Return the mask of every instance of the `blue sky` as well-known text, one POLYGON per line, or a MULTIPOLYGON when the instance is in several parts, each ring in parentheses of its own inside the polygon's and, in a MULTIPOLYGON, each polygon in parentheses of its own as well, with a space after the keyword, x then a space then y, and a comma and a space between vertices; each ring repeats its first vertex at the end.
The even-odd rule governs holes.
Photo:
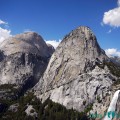
POLYGON ((0 28, 3 29, 8 30, 9 34, 13 35, 21 33, 28 30, 34 31, 39 33, 46 40, 57 40, 61 39, 72 30, 81 25, 89 26, 93 31, 97 37, 99 43, 103 49, 109 49, 114 48, 114 51, 112 50, 107 52, 112 52, 115 54, 120 55, 120 52, 119 52, 120 48, 120 27, 119 29, 120 23, 120 13, 119 0, 0 0, 0 20, 6 22, 6 24, 0 24, 0 28))

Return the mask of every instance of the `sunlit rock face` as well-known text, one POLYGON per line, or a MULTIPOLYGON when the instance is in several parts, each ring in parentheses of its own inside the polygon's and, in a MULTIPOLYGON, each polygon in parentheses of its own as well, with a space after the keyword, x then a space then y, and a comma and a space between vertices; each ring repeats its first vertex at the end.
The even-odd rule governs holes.
POLYGON ((55 49, 51 44, 47 43, 49 54, 51 54, 52 55, 55 50, 55 49))
POLYGON ((39 55, 43 57, 47 57, 51 55, 50 54, 48 50, 48 47, 45 42, 41 36, 34 32, 27 32, 25 33, 16 35, 16 36, 9 38, 6 40, 0 45, 0 49, 3 50, 5 55, 9 55, 17 53, 17 52, 30 53, 39 55))
POLYGON ((48 98, 65 106, 69 109, 70 108, 76 109, 76 110, 80 111, 84 111, 84 110, 89 104, 93 103, 93 112, 98 111, 102 108, 102 107, 101 103, 100 105, 96 107, 95 103, 98 103, 98 99, 102 100, 106 95, 109 91, 113 82, 116 78, 110 72, 107 66, 105 64, 103 68, 102 69, 101 65, 103 65, 104 61, 109 61, 109 59, 99 45, 97 41, 96 37, 89 27, 82 26, 72 31, 72 32, 65 36, 65 37, 59 45, 53 54, 50 60, 46 70, 43 76, 40 80, 39 82, 34 88, 36 92, 34 93, 43 101, 48 98))
POLYGON ((54 51, 54 49, 49 52, 50 47, 47 45, 41 36, 34 32, 28 32, 26 33, 20 34, 10 38, 6 39, 0 46, 0 85, 11 84, 16 86, 22 88, 23 91, 28 89, 34 86, 38 81, 45 70, 47 66, 49 59, 54 51))

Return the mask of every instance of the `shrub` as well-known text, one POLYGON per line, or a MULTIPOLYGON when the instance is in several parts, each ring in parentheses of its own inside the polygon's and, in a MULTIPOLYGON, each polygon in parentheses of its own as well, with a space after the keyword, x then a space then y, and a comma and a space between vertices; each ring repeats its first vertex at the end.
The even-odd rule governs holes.
POLYGON ((98 103, 102 103, 101 102, 100 96, 97 96, 97 99, 98 103))
POLYGON ((86 101, 83 101, 83 105, 86 105, 86 101))

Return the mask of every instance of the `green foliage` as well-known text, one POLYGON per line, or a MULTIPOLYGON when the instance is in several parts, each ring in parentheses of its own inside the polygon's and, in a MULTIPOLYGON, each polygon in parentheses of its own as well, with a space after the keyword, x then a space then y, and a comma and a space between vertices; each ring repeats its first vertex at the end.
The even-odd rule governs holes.
POLYGON ((104 69, 105 65, 107 66, 112 74, 118 77, 120 77, 120 67, 115 64, 112 62, 111 61, 109 62, 104 61, 103 64, 97 64, 97 66, 103 69, 104 69))
POLYGON ((86 116, 86 114, 84 113, 80 113, 75 110, 72 109, 68 110, 63 106, 57 103, 52 102, 50 99, 47 99, 42 105, 41 103, 41 108, 40 106, 38 110, 37 108, 38 114, 38 116, 39 120, 84 120, 83 118, 87 117, 86 116))
POLYGON ((34 113, 35 112, 33 108, 32 110, 31 108, 30 113, 34 113))
POLYGON ((88 112, 92 109, 92 105, 87 106, 84 112, 80 112, 82 113, 75 111, 77 110, 69 109, 69 110, 67 109, 63 106, 57 103, 53 102, 49 99, 48 99, 42 104, 39 99, 35 98, 37 97, 32 94, 34 93, 29 93, 26 95, 21 97, 19 100, 18 100, 14 102, 19 103, 18 111, 16 112, 15 112, 8 110, 4 113, 3 114, 0 119, 1 120, 88 120, 87 115, 86 116, 87 112, 88 112), (32 112, 36 111, 34 112, 38 113, 38 117, 37 118, 34 116, 27 116, 25 112, 26 108, 27 110, 27 105, 32 105, 35 110, 30 112, 34 113, 32 112))
MULTIPOLYGON (((107 62, 106 64, 110 70, 110 71, 114 76, 119 77, 120 77, 120 67, 111 62, 107 62)), ((120 83, 120 79, 117 79, 119 80, 115 81, 113 85, 119 85, 120 83)))
POLYGON ((93 106, 92 102, 91 104, 90 104, 85 108, 84 113, 87 114, 91 109, 92 111, 93 106))
POLYGON ((103 64, 107 65, 107 66, 113 75, 118 76, 116 77, 120 77, 120 67, 116 65, 112 62, 106 62, 103 64))
POLYGON ((120 83, 120 79, 119 79, 113 83, 115 84, 113 85, 119 85, 120 83))
POLYGON ((10 90, 14 88, 12 87, 16 86, 12 84, 2 84, 4 85, 0 85, 0 90, 3 90, 10 89, 10 90))
POLYGON ((86 105, 86 101, 83 101, 83 105, 86 105))
POLYGON ((102 102, 99 95, 98 97, 97 95, 97 99, 98 103, 101 103, 102 102))
MULTIPOLYGON (((0 85, 0 90, 2 94, 3 98, 3 100, 9 100, 7 99, 11 100, 9 99, 13 100, 11 99, 17 99, 19 91, 16 87, 15 89, 16 85, 12 84, 2 84, 4 85, 0 85)), ((1 101, 1 100, 0 99, 0 101, 1 101)))
MULTIPOLYGON (((103 62, 103 64, 97 64, 97 66, 103 69, 104 69, 105 65, 107 66, 112 74, 117 77, 120 77, 120 66, 118 66, 112 62, 103 62)), ((119 79, 113 83, 115 84, 113 85, 117 85, 120 84, 120 79, 119 79)))

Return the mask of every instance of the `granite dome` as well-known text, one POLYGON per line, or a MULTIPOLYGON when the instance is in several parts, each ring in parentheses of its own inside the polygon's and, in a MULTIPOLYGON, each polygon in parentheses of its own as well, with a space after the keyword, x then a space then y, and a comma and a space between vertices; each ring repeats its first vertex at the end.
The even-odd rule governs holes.
POLYGON ((3 50, 6 55, 14 54, 15 53, 19 52, 30 53, 37 54, 43 57, 43 56, 48 57, 49 55, 48 51, 48 47, 47 45, 41 36, 34 32, 25 32, 27 33, 19 34, 17 35, 9 38, 4 41, 3 42, 0 46, 0 49, 3 50))

